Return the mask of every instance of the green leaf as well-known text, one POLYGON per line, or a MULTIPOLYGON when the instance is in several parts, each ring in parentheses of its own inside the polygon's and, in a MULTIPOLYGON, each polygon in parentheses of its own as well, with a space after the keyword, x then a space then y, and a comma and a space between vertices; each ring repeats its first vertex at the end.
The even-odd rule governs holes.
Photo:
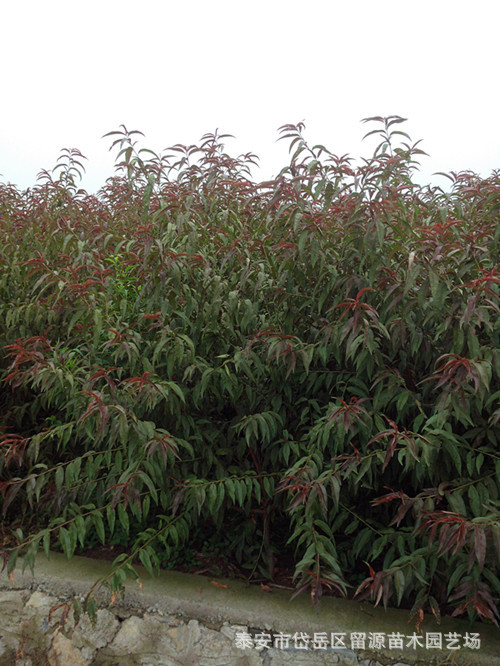
POLYGON ((368 528, 364 528, 364 529, 360 531, 353 543, 352 550, 356 557, 358 557, 364 548, 371 539, 373 539, 374 531, 368 528))
POLYGON ((234 484, 235 488, 235 493, 239 506, 243 507, 246 497, 246 491, 247 489, 244 480, 235 480, 234 484))
POLYGON ((43 547, 46 558, 49 559, 50 557, 50 544, 51 546, 50 539, 50 533, 48 530, 44 532, 43 539, 43 547))
POLYGON ((94 325, 93 334, 93 344, 95 348, 99 341, 101 334, 103 326, 103 322, 102 313, 100 309, 96 308, 93 314, 94 325))
POLYGON ((147 549, 144 548, 139 551, 139 559, 150 575, 152 577, 154 577, 154 572, 152 563, 150 555, 147 549))
POLYGON ((393 580, 397 595, 397 605, 400 606, 404 594, 405 588, 405 577, 404 573, 401 569, 397 569, 394 574, 393 580))
POLYGON ((182 390, 175 382, 170 381, 166 382, 166 383, 170 390, 176 395, 177 395, 183 404, 185 404, 185 398, 184 394, 182 390))
POLYGON ((460 454, 459 445, 458 441, 456 442, 445 436, 441 441, 441 445, 453 462, 459 474, 463 473, 462 472, 462 460, 460 454))
POLYGON ((474 485, 470 485, 468 491, 468 496, 472 511, 475 516, 480 516, 483 512, 479 495, 477 490, 474 485))
POLYGON ((69 533, 67 529, 61 527, 59 530, 59 538, 64 552, 68 560, 70 560, 74 552, 74 547, 72 543, 72 540, 69 533))
MULTIPOLYGON (((357 530, 359 526, 359 521, 355 518, 353 518, 349 525, 346 527, 344 533, 346 536, 351 534, 357 530)), ((375 555, 374 558, 376 557, 375 555)))
POLYGON ((105 544, 106 539, 105 536, 105 530, 103 520, 101 514, 96 512, 92 514, 92 520, 94 524, 98 538, 99 538, 102 544, 105 544))
POLYGON ((256 478, 253 481, 253 488, 257 503, 260 504, 262 499, 261 494, 261 490, 260 479, 256 478))
POLYGON ((141 480, 145 483, 148 488, 150 492, 151 496, 156 504, 158 503, 158 497, 157 490, 153 482, 149 476, 144 472, 140 472, 139 476, 140 476, 141 480))
POLYGON ((450 506, 451 510, 465 517, 467 516, 467 510, 465 504, 461 495, 462 491, 458 490, 452 492, 447 495, 447 499, 450 506))
POLYGON ((116 518, 116 514, 115 510, 111 508, 111 505, 107 505, 106 510, 106 515, 109 529, 110 535, 113 535, 115 526, 116 518))
POLYGON ((449 598, 456 589, 457 584, 462 578, 466 573, 468 568, 467 564, 463 563, 459 563, 452 571, 450 577, 448 581, 447 594, 449 598))
POLYGON ((55 475, 55 482, 56 488, 58 492, 61 492, 63 486, 64 480, 64 467, 61 465, 59 465, 56 470, 55 475))

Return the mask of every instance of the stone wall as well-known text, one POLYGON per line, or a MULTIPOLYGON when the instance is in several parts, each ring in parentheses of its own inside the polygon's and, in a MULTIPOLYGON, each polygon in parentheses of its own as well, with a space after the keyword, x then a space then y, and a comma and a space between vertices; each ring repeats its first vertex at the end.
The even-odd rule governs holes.
POLYGON ((352 650, 305 652, 296 649, 236 648, 238 636, 249 635, 248 627, 224 623, 219 627, 209 627, 194 619, 186 621, 162 613, 148 612, 138 615, 119 609, 98 609, 96 624, 92 624, 87 616, 83 616, 76 627, 72 608, 64 618, 67 607, 62 600, 39 591, 19 590, 1 590, 0 595, 0 664, 20 666, 65 666, 110 665, 130 666, 138 664, 171 666, 186 665, 227 666, 272 666, 320 664, 347 664, 367 666, 381 666, 377 660, 358 658, 352 650))
POLYGON ((77 666, 90 665, 125 666, 139 665, 164 666, 301 666, 335 664, 357 666, 428 666, 432 665, 500 666, 500 631, 482 622, 472 626, 464 620, 444 617, 438 626, 432 616, 426 617, 418 635, 408 620, 408 611, 388 609, 325 596, 318 615, 306 595, 290 601, 290 592, 276 589, 269 591, 234 580, 212 580, 206 577, 164 571, 154 580, 140 567, 136 567, 142 582, 127 581, 124 595, 111 602, 109 592, 102 588, 95 593, 99 608, 94 626, 85 614, 76 625, 72 607, 74 598, 83 598, 95 582, 109 572, 109 563, 77 557, 68 562, 62 554, 52 554, 48 562, 43 555, 37 557, 34 575, 18 566, 11 577, 0 574, 0 666, 77 666), (460 649, 449 649, 444 640, 441 650, 411 644, 412 636, 422 641, 422 635, 459 636, 464 643, 472 636, 479 637, 479 645, 462 645, 460 649), (386 643, 391 635, 405 636, 406 644, 399 647, 386 643), (383 637, 381 644, 373 645, 373 636, 383 637))

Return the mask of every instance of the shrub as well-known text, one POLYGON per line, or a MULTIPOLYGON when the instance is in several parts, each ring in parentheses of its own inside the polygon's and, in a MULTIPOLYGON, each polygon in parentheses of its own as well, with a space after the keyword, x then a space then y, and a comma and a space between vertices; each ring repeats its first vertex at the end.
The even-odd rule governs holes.
POLYGON ((218 133, 203 136, 200 146, 174 146, 166 156, 136 147, 135 134, 124 127, 110 134, 118 151, 117 172, 94 197, 76 188, 84 157, 77 151, 64 151, 53 173, 42 172, 39 184, 23 193, 8 185, 0 187, 0 376, 1 380, 0 485, 4 513, 15 531, 17 544, 3 552, 8 573, 20 554, 30 567, 40 546, 47 554, 57 540, 68 557, 97 537, 103 544, 117 533, 129 535, 129 552, 116 558, 105 581, 116 595, 137 557, 151 574, 201 531, 224 535, 226 552, 252 572, 272 578, 277 552, 293 549, 297 592, 307 590, 317 604, 325 588, 383 603, 408 604, 419 621, 425 612, 477 615, 497 623, 500 547, 500 458, 498 452, 500 410, 499 299, 500 179, 497 171, 485 180, 471 173, 450 174, 451 192, 416 185, 412 179, 421 150, 399 128, 402 117, 370 118, 381 141, 373 157, 357 165, 303 139, 304 124, 282 126, 281 137, 290 141, 291 161, 272 182, 251 181, 252 154, 230 158, 218 133))

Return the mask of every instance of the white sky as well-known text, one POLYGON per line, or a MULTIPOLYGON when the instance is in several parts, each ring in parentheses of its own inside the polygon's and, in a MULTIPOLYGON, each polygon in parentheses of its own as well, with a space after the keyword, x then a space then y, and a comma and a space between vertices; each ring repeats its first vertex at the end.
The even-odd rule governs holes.
POLYGON ((432 172, 471 169, 486 177, 500 166, 500 43, 499 39, 500 3, 496 0, 421 0, 414 2, 383 0, 254 0, 245 3, 240 0, 85 0, 18 0, 1 4, 0 182, 11 182, 22 188, 34 185, 39 170, 53 168, 62 148, 78 148, 88 158, 83 186, 93 193, 113 174, 114 154, 108 151, 111 141, 100 137, 122 124, 146 133, 140 144, 158 152, 175 143, 196 144, 204 133, 218 130, 237 136, 225 144, 230 155, 253 151, 261 158, 261 170, 254 173, 256 179, 268 179, 287 163, 288 144, 276 141, 280 125, 305 121, 309 143, 323 143, 336 154, 370 155, 376 142, 360 140, 371 127, 359 123, 362 118, 375 115, 399 115, 410 119, 402 128, 431 155, 422 159, 422 181, 429 182, 432 172))

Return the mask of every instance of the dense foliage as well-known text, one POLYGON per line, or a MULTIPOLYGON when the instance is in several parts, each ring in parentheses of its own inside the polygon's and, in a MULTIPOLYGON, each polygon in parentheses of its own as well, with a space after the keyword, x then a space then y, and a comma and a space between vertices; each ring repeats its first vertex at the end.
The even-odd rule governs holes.
POLYGON ((77 150, 65 150, 53 172, 41 172, 38 185, 23 192, 10 185, 0 186, 0 485, 4 516, 19 540, 3 554, 9 572, 20 554, 30 567, 39 546, 47 552, 58 542, 68 557, 97 537, 106 544, 119 532, 129 549, 115 560, 106 582, 116 594, 137 556, 150 572, 164 564, 197 533, 220 535, 228 556, 248 567, 249 575, 272 576, 277 553, 293 553, 297 591, 308 590, 317 603, 324 587, 380 602, 407 605, 418 619, 426 612, 478 615, 496 623, 498 617, 500 542, 500 324, 499 309, 500 173, 485 179, 471 173, 450 174, 450 192, 413 183, 419 150, 399 128, 403 118, 370 118, 381 141, 373 156, 358 166, 320 146, 308 147, 301 124, 281 127, 282 138, 290 141, 291 160, 274 181, 257 184, 250 177, 253 154, 232 158, 224 152, 223 135, 206 135, 199 146, 174 146, 166 156, 136 147, 137 134, 123 127, 109 134, 118 153, 116 173, 94 197, 77 188, 83 157, 77 150))

